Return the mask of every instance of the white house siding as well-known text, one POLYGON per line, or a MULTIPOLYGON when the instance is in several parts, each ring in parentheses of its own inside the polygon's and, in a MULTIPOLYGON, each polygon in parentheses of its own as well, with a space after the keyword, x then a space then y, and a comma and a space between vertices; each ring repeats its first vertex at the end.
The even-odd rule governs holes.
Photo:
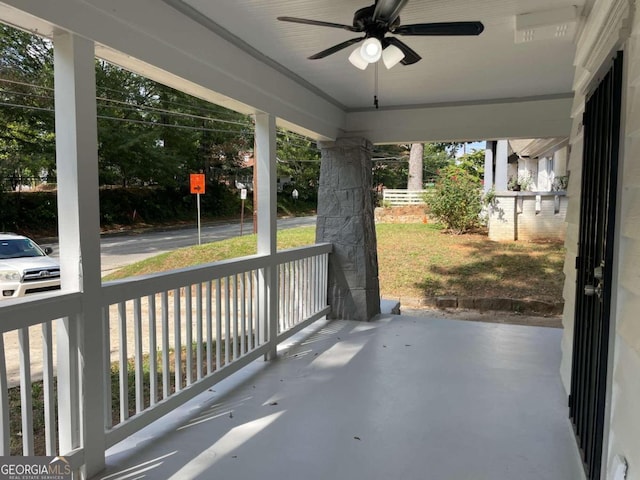
POLYGON ((610 462, 616 454, 625 456, 629 464, 629 479, 640 479, 640 408, 638 408, 640 397, 640 136, 640 52, 640 16, 636 13, 633 20, 632 34, 625 49, 625 58, 628 75, 626 97, 626 122, 624 146, 624 155, 622 159, 622 200, 620 218, 618 222, 621 232, 618 283, 618 299, 616 313, 615 351, 613 369, 610 427, 608 456, 610 462))
POLYGON ((623 93, 623 140, 620 161, 622 184, 617 225, 620 233, 618 261, 614 268, 612 321, 614 329, 611 345, 608 408, 605 436, 606 463, 603 469, 605 475, 609 470, 616 455, 626 457, 629 467, 627 480, 640 480, 640 343, 640 16, 629 7, 632 2, 625 0, 597 0, 579 40, 576 58, 575 98, 573 115, 574 123, 571 139, 572 151, 569 163, 570 178, 569 189, 570 203, 567 218, 568 227, 566 243, 567 253, 565 268, 566 281, 564 292, 565 299, 563 351, 561 374, 566 390, 570 387, 576 275, 574 261, 577 252, 580 166, 582 155, 582 140, 579 126, 587 88, 598 75, 599 68, 606 63, 612 51, 623 48, 626 74, 626 89, 623 93), (624 27, 627 20, 632 35, 625 39, 628 30, 624 27))

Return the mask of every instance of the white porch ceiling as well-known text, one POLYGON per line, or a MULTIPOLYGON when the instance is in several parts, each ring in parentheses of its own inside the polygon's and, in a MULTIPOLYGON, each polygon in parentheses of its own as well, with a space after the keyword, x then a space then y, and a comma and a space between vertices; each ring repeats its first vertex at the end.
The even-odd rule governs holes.
MULTIPOLYGON (((571 91, 575 42, 559 39, 515 43, 516 15, 577 5, 580 13, 587 13, 593 0, 410 0, 400 15, 402 24, 455 21, 481 20, 486 28, 479 37, 400 37, 422 56, 422 61, 410 66, 398 65, 390 70, 379 65, 379 96, 381 108, 473 102, 567 94, 571 91)), ((290 74, 311 84, 334 102, 348 111, 373 108, 374 67, 361 71, 352 66, 347 59, 353 46, 321 60, 307 60, 309 56, 335 44, 360 35, 344 30, 280 22, 275 17, 286 15, 351 25, 354 11, 373 3, 366 0, 282 0, 265 2, 261 0, 166 0, 196 18, 201 14, 280 66, 290 74)))
POLYGON ((49 37, 67 32, 95 41, 98 56, 148 77, 213 102, 246 113, 268 112, 276 117, 279 125, 323 141, 346 135, 361 135, 376 143, 558 137, 569 135, 574 71, 575 41, 552 38, 516 44, 516 16, 528 13, 539 13, 525 18, 554 18, 547 11, 564 11, 573 5, 582 16, 588 15, 595 0, 409 0, 401 15, 401 24, 479 20, 486 28, 478 37, 400 37, 423 58, 412 66, 379 67, 379 110, 373 109, 374 67, 359 71, 347 61, 353 46, 321 60, 307 60, 309 56, 345 40, 361 36, 345 30, 279 22, 277 16, 294 16, 350 25, 355 10, 370 5, 373 0, 112 0, 55 0, 0 0, 0 20, 49 37))

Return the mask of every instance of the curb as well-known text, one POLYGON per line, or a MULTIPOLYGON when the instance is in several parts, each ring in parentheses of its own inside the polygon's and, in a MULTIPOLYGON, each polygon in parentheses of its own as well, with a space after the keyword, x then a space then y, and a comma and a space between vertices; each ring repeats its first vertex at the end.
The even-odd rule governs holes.
POLYGON ((428 297, 420 299, 413 299, 407 298, 401 299, 402 306, 417 308, 424 307, 443 309, 465 309, 483 311, 504 311, 522 314, 545 315, 559 315, 563 314, 564 302, 553 303, 534 300, 503 298, 467 297, 445 296, 438 296, 436 297, 428 297))

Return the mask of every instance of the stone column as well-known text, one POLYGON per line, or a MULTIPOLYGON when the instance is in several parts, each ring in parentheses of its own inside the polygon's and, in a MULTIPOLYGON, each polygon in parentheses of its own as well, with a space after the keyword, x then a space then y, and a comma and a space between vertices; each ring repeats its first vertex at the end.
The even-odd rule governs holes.
POLYGON ((333 243, 334 249, 330 257, 329 274, 328 301, 332 308, 330 318, 368 321, 380 312, 380 305, 377 250, 372 189, 372 144, 363 137, 340 138, 334 142, 319 142, 322 155, 318 202, 316 241, 333 243))

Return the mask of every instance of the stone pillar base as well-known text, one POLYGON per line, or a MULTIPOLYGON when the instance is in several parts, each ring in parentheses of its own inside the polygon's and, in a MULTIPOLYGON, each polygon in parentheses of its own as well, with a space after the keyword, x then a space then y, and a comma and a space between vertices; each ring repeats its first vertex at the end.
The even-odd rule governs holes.
POLYGON ((316 241, 333 243, 334 251, 330 257, 328 299, 332 310, 329 318, 368 321, 380 312, 380 303, 376 238, 374 218, 374 207, 372 189, 372 170, 371 155, 373 146, 368 140, 361 138, 343 138, 333 142, 320 142, 319 146, 322 152, 322 159, 318 198, 318 208, 316 241))

